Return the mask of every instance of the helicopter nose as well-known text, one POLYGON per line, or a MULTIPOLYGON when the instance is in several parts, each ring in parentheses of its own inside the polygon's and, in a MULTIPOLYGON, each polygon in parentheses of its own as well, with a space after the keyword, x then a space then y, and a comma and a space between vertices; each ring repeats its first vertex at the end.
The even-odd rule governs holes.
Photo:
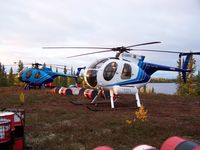
POLYGON ((97 70, 87 70, 85 76, 85 80, 87 84, 91 87, 96 87, 97 83, 97 70))

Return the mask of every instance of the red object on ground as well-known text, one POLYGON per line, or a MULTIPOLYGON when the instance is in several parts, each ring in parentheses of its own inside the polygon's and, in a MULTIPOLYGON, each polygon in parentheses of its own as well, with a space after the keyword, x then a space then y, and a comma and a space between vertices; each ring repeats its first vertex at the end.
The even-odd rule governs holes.
POLYGON ((107 146, 100 146, 93 149, 94 150, 115 150, 111 147, 107 146))
POLYGON ((197 147, 192 150, 200 150, 200 146, 197 147))
POLYGON ((13 150, 23 150, 24 148, 24 138, 17 138, 19 139, 15 139, 15 141, 14 145, 13 150))
POLYGON ((65 95, 65 91, 68 89, 65 87, 61 87, 59 90, 59 94, 61 95, 65 95))
POLYGON ((25 110, 20 108, 9 108, 5 110, 13 113, 14 113, 14 126, 25 126, 25 110))
POLYGON ((97 94, 98 93, 97 90, 91 89, 86 89, 84 92, 84 96, 89 99, 94 99, 94 98, 97 94))
POLYGON ((8 108, 10 109, 6 109, 6 111, 9 111, 14 113, 14 125, 15 129, 14 136, 14 141, 13 150, 23 150, 24 148, 24 134, 25 118, 25 111, 24 109, 14 108, 8 108))
POLYGON ((7 119, 11 121, 11 131, 14 131, 15 130, 14 123, 14 113, 12 112, 0 112, 0 118, 2 118, 7 119))
POLYGON ((2 119, 4 118, 0 119, 0 145, 4 143, 9 142, 11 139, 11 121, 7 119, 2 119))
POLYGON ((198 150, 198 147, 200 147, 200 145, 196 143, 182 138, 175 136, 168 138, 162 145, 160 150, 198 150))
POLYGON ((55 86, 55 84, 53 83, 52 83, 45 84, 45 87, 50 88, 54 88, 55 86))
POLYGON ((11 134, 12 136, 11 131, 11 121, 7 119, 1 118, 0 121, 0 150, 11 150, 12 148, 11 137, 12 139, 11 134))
POLYGON ((60 87, 55 87, 54 89, 53 87, 52 93, 57 94, 59 93, 60 87))

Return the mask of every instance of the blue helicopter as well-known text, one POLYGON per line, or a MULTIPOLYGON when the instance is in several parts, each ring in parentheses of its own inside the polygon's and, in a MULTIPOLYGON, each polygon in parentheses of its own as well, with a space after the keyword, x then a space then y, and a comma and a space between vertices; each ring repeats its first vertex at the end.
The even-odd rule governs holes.
POLYGON ((85 69, 83 68, 78 68, 76 75, 64 74, 65 73, 56 72, 52 71, 52 68, 46 67, 38 68, 43 65, 39 63, 34 63, 31 68, 26 68, 19 72, 18 76, 19 80, 25 83, 26 83, 24 89, 28 89, 32 86, 38 86, 40 88, 44 88, 46 83, 47 84, 53 82, 54 79, 59 76, 66 77, 71 77, 75 79, 76 82, 77 80, 77 78, 81 71, 81 69, 85 69))

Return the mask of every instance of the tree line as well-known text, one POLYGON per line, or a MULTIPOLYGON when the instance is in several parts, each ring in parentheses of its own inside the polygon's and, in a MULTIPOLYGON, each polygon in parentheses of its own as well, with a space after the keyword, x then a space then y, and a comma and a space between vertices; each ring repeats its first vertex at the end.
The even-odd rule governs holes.
POLYGON ((13 85, 15 81, 15 75, 13 74, 13 70, 11 66, 8 76, 5 70, 5 66, 4 65, 0 63, 0 86, 3 87, 1 86, 6 86, 13 85))

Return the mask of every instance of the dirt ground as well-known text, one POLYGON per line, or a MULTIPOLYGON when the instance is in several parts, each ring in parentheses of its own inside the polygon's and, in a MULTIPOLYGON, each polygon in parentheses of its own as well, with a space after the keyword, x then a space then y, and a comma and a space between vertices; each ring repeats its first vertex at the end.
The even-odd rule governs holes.
POLYGON ((173 95, 164 95, 160 94, 146 95, 140 95, 142 103, 148 112, 148 119, 146 122, 134 121, 136 108, 134 107, 135 103, 135 97, 128 95, 121 95, 119 101, 116 102, 117 109, 111 110, 109 102, 105 104, 99 104, 97 108, 105 108, 105 111, 91 111, 84 105, 75 105, 70 102, 71 100, 75 101, 77 100, 85 102, 89 101, 82 96, 63 96, 51 93, 51 91, 47 89, 43 90, 35 90, 25 91, 16 87, 10 88, 0 88, 0 108, 24 108, 26 113, 25 126, 25 135, 26 149, 41 150, 91 150, 95 147, 102 145, 107 145, 112 147, 117 150, 129 150, 135 146, 141 144, 148 144, 160 148, 165 139, 175 135, 192 140, 196 142, 200 142, 200 97, 184 97, 173 95), (21 104, 19 100, 19 96, 22 91, 25 95, 25 103, 21 104), (127 120, 131 120, 134 122, 128 125, 127 120))

